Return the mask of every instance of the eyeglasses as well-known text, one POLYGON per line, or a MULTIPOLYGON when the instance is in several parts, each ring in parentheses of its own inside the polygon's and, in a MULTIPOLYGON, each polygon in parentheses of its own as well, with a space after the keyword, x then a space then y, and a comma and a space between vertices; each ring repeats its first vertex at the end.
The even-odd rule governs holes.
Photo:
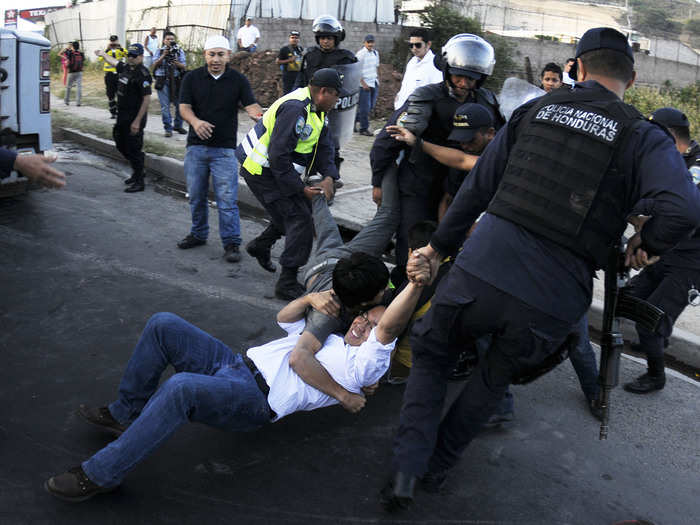
POLYGON ((374 328, 375 327, 377 326, 377 323, 372 322, 369 317, 367 312, 361 312, 359 315, 367 324, 374 328))
POLYGON ((419 42, 413 43, 409 42, 408 44, 409 48, 413 48, 414 47, 417 49, 421 49, 423 45, 423 42, 419 42))

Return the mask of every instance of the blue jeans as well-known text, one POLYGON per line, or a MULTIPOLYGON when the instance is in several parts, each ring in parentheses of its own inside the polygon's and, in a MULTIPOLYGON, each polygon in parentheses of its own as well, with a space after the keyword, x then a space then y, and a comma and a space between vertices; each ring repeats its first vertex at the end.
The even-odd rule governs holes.
POLYGON ((231 349, 215 338, 171 313, 157 313, 149 320, 134 350, 119 387, 119 398, 108 407, 113 417, 122 424, 133 421, 122 435, 82 464, 83 469, 91 480, 100 486, 109 487, 118 485, 129 470, 151 453, 182 425, 188 421, 199 422, 232 431, 248 431, 256 429, 270 421, 271 413, 266 397, 258 387, 254 377, 239 354, 234 354, 231 349), (161 374, 170 363, 177 373, 157 389, 161 374))
POLYGON ((208 205, 207 198, 209 186, 209 175, 211 175, 218 211, 220 236, 224 247, 241 244, 239 207, 237 203, 238 181, 238 165, 234 148, 223 148, 198 145, 192 145, 187 147, 184 163, 184 168, 190 200, 192 219, 191 234, 198 239, 206 240, 209 232, 208 219, 208 205))
POLYGON ((171 101, 170 94, 170 89, 167 82, 166 83, 161 90, 156 90, 160 104, 162 121, 165 131, 172 131, 173 128, 182 128, 183 121, 179 111, 179 108, 177 99, 171 101), (174 127, 172 121, 170 109, 171 102, 175 107, 175 112, 174 127))
POLYGON ((375 106, 378 94, 378 89, 376 86, 366 90, 360 87, 360 95, 357 112, 356 120, 359 124, 360 130, 368 130, 369 126, 369 114, 375 106))

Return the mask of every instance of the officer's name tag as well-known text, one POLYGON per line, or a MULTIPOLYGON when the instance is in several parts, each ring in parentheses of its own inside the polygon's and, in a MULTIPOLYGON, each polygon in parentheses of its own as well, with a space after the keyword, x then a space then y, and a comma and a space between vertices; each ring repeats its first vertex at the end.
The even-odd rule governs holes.
POLYGON ((535 117, 535 121, 546 122, 552 123, 590 136, 600 141, 607 143, 614 143, 620 131, 621 127, 619 122, 611 118, 599 114, 595 112, 575 108, 570 106, 557 104, 551 104, 540 109, 535 117))

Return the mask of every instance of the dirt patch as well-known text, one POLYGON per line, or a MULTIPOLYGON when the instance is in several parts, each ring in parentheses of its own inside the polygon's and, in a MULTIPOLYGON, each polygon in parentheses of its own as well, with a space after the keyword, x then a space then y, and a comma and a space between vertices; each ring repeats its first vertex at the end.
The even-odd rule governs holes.
MULTIPOLYGON (((282 96, 282 84, 280 67, 275 63, 277 52, 269 50, 255 53, 239 52, 234 54, 231 61, 233 68, 245 75, 248 79, 258 102, 264 107, 268 107, 278 98, 282 96)), ((393 112, 393 103, 395 95, 400 89, 402 74, 398 72, 389 64, 380 64, 379 69, 380 88, 377 102, 372 118, 382 119, 386 118, 393 112)))

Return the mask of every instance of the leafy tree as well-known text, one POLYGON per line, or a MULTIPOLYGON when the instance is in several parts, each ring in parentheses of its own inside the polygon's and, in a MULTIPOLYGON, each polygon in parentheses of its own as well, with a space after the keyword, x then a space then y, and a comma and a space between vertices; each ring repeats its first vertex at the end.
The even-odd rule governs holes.
POLYGON ((687 21, 685 25, 686 30, 690 33, 695 36, 700 36, 700 18, 694 18, 687 21))

